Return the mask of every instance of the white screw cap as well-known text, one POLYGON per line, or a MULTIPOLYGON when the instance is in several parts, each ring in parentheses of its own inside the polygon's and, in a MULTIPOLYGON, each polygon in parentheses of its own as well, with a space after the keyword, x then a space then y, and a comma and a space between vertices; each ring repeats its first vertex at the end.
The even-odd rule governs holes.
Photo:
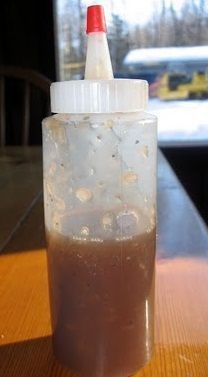
POLYGON ((75 80, 52 83, 50 91, 51 95, 51 111, 54 113, 103 113, 126 112, 135 112, 145 110, 147 106, 148 98, 148 85, 147 81, 143 80, 117 79, 113 79, 111 80, 75 80))

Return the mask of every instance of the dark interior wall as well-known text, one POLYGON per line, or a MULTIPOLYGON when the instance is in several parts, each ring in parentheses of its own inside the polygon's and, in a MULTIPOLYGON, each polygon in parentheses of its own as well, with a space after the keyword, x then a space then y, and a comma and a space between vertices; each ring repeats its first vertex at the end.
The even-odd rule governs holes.
MULTIPOLYGON (((54 24, 53 9, 53 0, 10 0, 0 1, 0 65, 18 67, 32 69, 44 75, 52 81, 56 81, 54 24)), ((21 139, 23 119, 23 82, 15 80, 7 79, 5 88, 6 102, 5 111, 6 109, 6 144, 11 145, 21 144, 21 139)), ((46 115, 46 99, 40 91, 33 87, 31 88, 30 101, 31 105, 30 110, 30 144, 41 144, 41 121, 46 115)))
POLYGON ((11 65, 24 67, 33 69, 43 74, 53 81, 55 80, 55 53, 53 13, 53 0, 7 0, 5 1, 1 1, 0 14, 0 65, 11 65))
POLYGON ((163 152, 173 168, 183 185, 195 204, 202 216, 208 225, 208 148, 201 146, 199 147, 170 147, 162 148, 162 152, 163 152))

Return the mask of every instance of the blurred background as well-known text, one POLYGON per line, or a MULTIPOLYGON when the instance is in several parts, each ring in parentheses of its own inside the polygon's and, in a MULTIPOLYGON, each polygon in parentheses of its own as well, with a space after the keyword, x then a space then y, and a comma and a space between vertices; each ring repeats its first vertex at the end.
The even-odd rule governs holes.
MULTIPOLYGON (((150 86, 150 96, 149 111, 157 115, 159 119, 158 130, 159 145, 171 164, 204 218, 208 222, 208 99, 208 0, 145 0, 145 3, 137 0, 99 0, 105 8, 108 28, 108 39, 115 77, 147 79, 150 86)), ((48 99, 50 82, 56 80, 83 79, 86 48, 85 21, 86 7, 98 2, 82 0, 38 0, 29 2, 24 0, 8 0, 1 4, 0 21, 0 81, 1 145, 34 145, 41 144, 41 119, 49 113, 48 99)))
MULTIPOLYGON (((146 79, 150 85, 150 95, 152 99, 150 103, 150 110, 160 116, 159 131, 159 141, 164 142, 192 142, 208 140, 208 121, 207 117, 208 93, 208 2, 204 0, 146 0, 145 5, 141 2, 134 0, 106 1, 101 3, 105 6, 108 26, 108 38, 115 77, 136 78, 146 79)), ((91 2, 78 0, 56 0, 56 9, 58 68, 58 75, 61 80, 83 78, 86 40, 85 33, 85 18, 86 6, 91 2)))

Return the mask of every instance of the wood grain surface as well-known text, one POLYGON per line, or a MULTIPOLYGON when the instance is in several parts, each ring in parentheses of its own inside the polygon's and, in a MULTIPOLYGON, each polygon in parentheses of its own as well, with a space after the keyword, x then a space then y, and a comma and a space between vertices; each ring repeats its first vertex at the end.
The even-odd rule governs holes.
MULTIPOLYGON (((26 377, 73 376, 71 374, 59 366, 54 359, 52 354, 47 282, 46 263, 46 256, 44 251, 37 250, 24 252, 17 254, 6 254, 1 256, 0 267, 0 372, 0 377, 26 377)), ((138 377, 208 377, 208 328, 207 324, 208 312, 208 297, 207 293, 208 279, 208 261, 201 259, 197 260, 189 258, 185 259, 177 259, 173 260, 157 261, 156 298, 156 343, 154 356, 150 364, 137 374, 138 377)))
MULTIPOLYGON (((23 152, 7 149, 0 158, 0 166, 4 166, 0 173, 0 187, 2 198, 6 198, 6 192, 9 184, 14 186, 13 192, 10 191, 10 207, 14 213, 7 214, 5 202, 0 204, 1 216, 0 226, 1 234, 1 241, 5 245, 0 257, 0 377, 72 377, 73 375, 58 364, 53 357, 51 342, 51 333, 48 296, 46 257, 44 246, 44 234, 42 200, 40 195, 41 185, 40 150, 23 152), (21 183, 19 180, 18 169, 15 162, 19 159, 22 163, 21 183), (16 186, 24 187, 23 194, 17 189, 16 200, 13 194, 16 186), (32 180, 35 186, 28 193, 32 180)), ((159 238, 157 254, 156 275, 156 319, 155 323, 156 331, 155 353, 150 363, 135 375, 139 377, 208 377, 208 256, 208 239, 207 230, 203 222, 167 163, 160 156, 160 164, 165 164, 166 177, 161 173, 159 165, 159 238), (183 203, 183 210, 179 210, 177 203, 171 207, 171 195, 179 198, 179 203, 183 203), (188 213, 187 223, 176 224, 183 217, 184 221, 188 213), (172 212, 167 214, 167 207, 163 208, 164 202, 172 212), (179 232, 180 228, 186 230, 186 234, 179 232)))

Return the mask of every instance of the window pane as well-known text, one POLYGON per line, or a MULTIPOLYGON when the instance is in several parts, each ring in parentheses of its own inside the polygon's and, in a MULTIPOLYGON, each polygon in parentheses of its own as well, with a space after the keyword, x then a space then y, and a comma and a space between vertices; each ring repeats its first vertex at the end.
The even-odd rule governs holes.
MULTIPOLYGON (((150 85, 150 101, 149 110, 159 116, 159 141, 195 142, 200 141, 208 141, 208 0, 145 0, 145 7, 143 1, 131 0, 104 0, 100 2, 105 8, 108 30, 108 39, 115 77, 125 78, 146 79, 150 85)), ((60 80, 79 79, 84 78, 84 70, 86 47, 85 22, 86 7, 93 2, 81 0, 56 0, 56 12, 58 39, 57 45, 60 80)))

